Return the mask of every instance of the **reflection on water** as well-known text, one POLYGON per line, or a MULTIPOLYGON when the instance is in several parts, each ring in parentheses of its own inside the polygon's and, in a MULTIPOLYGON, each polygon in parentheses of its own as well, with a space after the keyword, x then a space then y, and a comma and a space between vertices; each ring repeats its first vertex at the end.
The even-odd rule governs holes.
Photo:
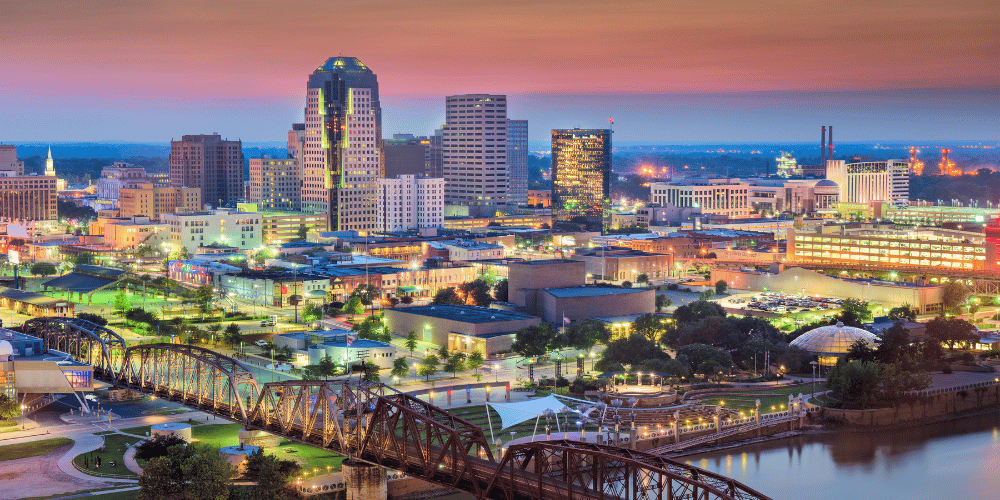
POLYGON ((1000 499, 1000 414, 985 416, 897 431, 872 433, 852 432, 797 437, 741 447, 736 449, 686 457, 682 459, 693 465, 727 475, 777 500, 890 499, 1000 499))

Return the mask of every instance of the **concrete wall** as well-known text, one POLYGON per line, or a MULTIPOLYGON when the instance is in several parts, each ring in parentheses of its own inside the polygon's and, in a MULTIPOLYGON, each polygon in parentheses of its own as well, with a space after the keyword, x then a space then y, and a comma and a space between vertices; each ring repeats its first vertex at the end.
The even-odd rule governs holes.
POLYGON ((903 403, 899 407, 868 410, 846 410, 823 408, 820 413, 823 417, 838 419, 850 425, 865 426, 886 426, 914 420, 941 418, 950 414, 973 410, 1000 403, 1000 383, 989 386, 976 388, 972 387, 918 398, 908 403, 903 403))
POLYGON ((529 314, 537 314, 536 290, 544 288, 556 288, 583 285, 586 281, 586 265, 583 261, 552 260, 540 262, 511 263, 508 267, 509 301, 523 308, 523 311, 529 314))
POLYGON ((397 335, 405 337, 410 330, 416 332, 419 340, 433 343, 440 346, 449 343, 449 334, 454 333, 471 336, 481 334, 515 332, 524 327, 539 324, 542 320, 533 317, 519 320, 507 321, 498 321, 486 323, 471 323, 449 318, 439 318, 408 313, 405 308, 385 309, 385 320, 388 327, 397 335))
POLYGON ((591 296, 569 297, 557 297, 547 292, 540 292, 540 312, 544 321, 556 323, 561 323, 564 315, 572 321, 596 317, 613 316, 625 316, 639 314, 647 314, 655 312, 655 289, 647 289, 627 294, 614 294, 591 296))

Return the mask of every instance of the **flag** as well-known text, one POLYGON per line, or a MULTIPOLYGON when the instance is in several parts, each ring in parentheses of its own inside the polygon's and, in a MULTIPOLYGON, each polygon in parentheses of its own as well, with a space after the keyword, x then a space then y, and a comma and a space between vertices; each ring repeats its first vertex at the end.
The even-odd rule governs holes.
POLYGON ((566 325, 570 324, 570 319, 564 315, 563 318, 563 324, 566 325))
POLYGON ((347 335, 346 336, 346 342, 347 346, 352 346, 357 337, 353 334, 349 334, 347 335))

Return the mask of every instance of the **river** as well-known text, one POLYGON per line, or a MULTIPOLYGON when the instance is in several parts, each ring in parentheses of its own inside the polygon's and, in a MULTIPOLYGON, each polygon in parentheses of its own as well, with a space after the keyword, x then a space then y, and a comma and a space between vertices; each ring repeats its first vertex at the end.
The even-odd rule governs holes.
POLYGON ((842 431, 828 434, 806 435, 754 444, 733 449, 679 458, 693 465, 729 476, 777 500, 853 500, 872 499, 939 500, 1000 499, 1000 414, 995 411, 987 415, 901 430, 875 433, 842 431))

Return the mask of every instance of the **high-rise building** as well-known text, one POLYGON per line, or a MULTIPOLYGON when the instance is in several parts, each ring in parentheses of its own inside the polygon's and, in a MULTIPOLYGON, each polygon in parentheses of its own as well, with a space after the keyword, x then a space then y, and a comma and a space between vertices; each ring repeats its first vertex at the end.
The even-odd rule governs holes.
POLYGON ((120 190, 126 188, 135 188, 140 184, 154 182, 147 175, 145 169, 141 167, 134 167, 124 162, 115 162, 112 166, 103 168, 101 172, 101 176, 96 182, 96 191, 99 200, 114 202, 116 207, 120 197, 120 190))
POLYGON ((294 158, 300 161, 301 165, 303 151, 305 142, 305 123, 295 123, 289 131, 287 138, 287 153, 289 158, 294 158))
POLYGON ((506 131, 507 119, 505 95, 472 94, 446 97, 446 123, 443 130, 443 172, 446 183, 445 202, 451 204, 468 206, 471 215, 492 215, 496 208, 507 204, 509 194, 508 185, 506 131))
POLYGON ((377 230, 378 179, 384 176, 382 151, 381 114, 376 74, 355 57, 332 57, 310 75, 307 86, 307 100, 305 110, 305 144, 303 152, 303 172, 301 196, 302 210, 317 213, 328 213, 330 230, 351 230, 366 232, 377 230))
POLYGON ((424 175, 426 170, 426 151, 430 144, 429 138, 423 137, 416 137, 411 134, 394 134, 392 139, 385 139, 383 145, 385 171, 384 176, 388 178, 403 175, 424 175))
POLYGON ((839 202, 844 203, 858 203, 865 204, 875 201, 884 201, 896 206, 904 206, 908 204, 909 198, 909 182, 910 172, 908 162, 900 160, 890 160, 873 162, 847 163, 842 160, 828 160, 826 178, 836 183, 840 187, 839 202))
POLYGON ((510 194, 510 203, 516 205, 525 205, 528 201, 528 120, 507 120, 507 157, 510 194))
POLYGON ((266 156, 262 158, 250 158, 249 163, 248 197, 250 202, 257 203, 261 209, 278 210, 300 210, 300 172, 298 159, 292 158, 275 159, 266 156))
POLYGON ((582 216, 592 228, 603 227, 610 204, 611 148, 611 129, 557 129, 552 131, 551 139, 552 157, 552 194, 553 214, 556 221, 581 221, 582 216))
POLYGON ((170 185, 174 187, 196 187, 201 189, 203 203, 218 206, 234 203, 244 196, 244 160, 241 141, 225 141, 218 133, 210 135, 184 135, 181 141, 171 141, 171 151, 169 159, 169 171, 170 185))
POLYGON ((23 175, 24 171, 24 162, 17 159, 17 150, 16 146, 10 145, 0 145, 0 171, 8 172, 12 175, 23 175))
POLYGON ((205 211, 169 214, 162 214, 162 221, 168 225, 171 233, 171 243, 174 251, 184 247, 193 255, 199 246, 206 246, 215 244, 236 247, 243 251, 260 247, 263 242, 262 238, 261 215, 256 213, 222 210, 205 211))
POLYGON ((148 181, 134 186, 120 189, 119 205, 121 217, 144 216, 156 221, 160 220, 162 214, 173 213, 179 211, 196 211, 201 209, 201 189, 189 187, 170 187, 158 186, 148 181))
POLYGON ((429 142, 425 152, 425 176, 435 178, 443 178, 443 129, 437 129, 433 135, 427 137, 429 142))
POLYGON ((419 177, 414 175, 401 175, 396 178, 380 179, 380 214, 379 218, 383 232, 393 232, 424 228, 442 228, 444 223, 444 197, 445 183, 444 179, 419 177))

